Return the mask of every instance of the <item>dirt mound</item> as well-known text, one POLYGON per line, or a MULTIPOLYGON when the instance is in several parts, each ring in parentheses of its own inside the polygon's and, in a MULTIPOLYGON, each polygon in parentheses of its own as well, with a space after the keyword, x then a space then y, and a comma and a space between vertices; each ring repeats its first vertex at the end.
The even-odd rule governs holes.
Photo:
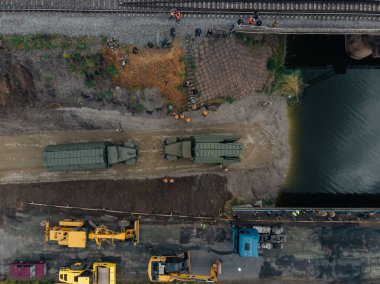
POLYGON ((137 88, 141 89, 150 88, 158 88, 165 99, 166 103, 170 103, 179 108, 185 106, 186 102, 186 95, 178 89, 182 83, 181 79, 184 75, 184 65, 181 61, 181 58, 183 51, 179 42, 174 42, 173 46, 170 50, 166 49, 156 49, 140 48, 137 55, 132 53, 132 46, 127 47, 128 60, 124 69, 120 64, 119 59, 125 51, 120 49, 117 55, 109 53, 108 52, 107 57, 113 60, 117 69, 119 77, 116 80, 118 85, 123 88, 129 89, 137 88))
POLYGON ((0 49, 0 106, 4 107, 7 106, 14 106, 33 105, 36 98, 33 77, 29 70, 25 67, 20 64, 10 53, 3 49, 0 49))

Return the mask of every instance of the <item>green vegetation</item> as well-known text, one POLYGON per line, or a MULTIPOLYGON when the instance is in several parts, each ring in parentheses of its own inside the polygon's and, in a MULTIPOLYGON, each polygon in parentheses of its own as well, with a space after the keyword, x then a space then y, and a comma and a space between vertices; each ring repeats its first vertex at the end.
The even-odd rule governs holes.
POLYGON ((259 44, 259 42, 255 41, 249 37, 243 34, 239 34, 238 32, 237 36, 242 42, 248 46, 253 47, 258 46, 259 44))
POLYGON ((5 35, 0 36, 1 40, 12 49, 27 50, 37 50, 59 48, 66 50, 75 50, 81 52, 87 50, 90 44, 90 38, 84 37, 68 37, 55 34, 39 33, 34 34, 21 35, 17 34, 5 35))
POLYGON ((97 94, 96 98, 98 99, 96 100, 103 100, 110 99, 113 95, 113 94, 112 90, 108 90, 108 91, 103 93, 103 92, 97 94))
POLYGON ((229 96, 225 96, 224 98, 224 102, 230 104, 232 104, 235 100, 233 97, 229 96))
POLYGON ((178 75, 178 76, 180 80, 180 81, 184 81, 185 79, 185 73, 184 72, 180 72, 178 75))
POLYGON ((286 43, 286 39, 285 35, 281 35, 279 39, 279 46, 276 54, 272 57, 268 58, 267 65, 268 71, 273 72, 275 77, 271 88, 263 91, 267 91, 269 93, 277 93, 281 95, 286 96, 289 104, 291 99, 292 102, 299 102, 299 96, 303 93, 304 86, 301 74, 299 70, 290 70, 285 68, 286 43))
POLYGON ((197 66, 196 61, 192 56, 189 60, 189 64, 191 69, 194 70, 195 70, 197 66))
POLYGON ((270 57, 269 59, 268 57, 267 64, 267 70, 271 72, 275 71, 276 67, 277 67, 276 65, 276 61, 274 57, 270 57))
POLYGON ((236 197, 232 199, 231 202, 231 207, 236 206, 244 205, 245 203, 243 199, 238 197, 236 197))
POLYGON ((53 78, 50 76, 45 76, 44 79, 45 86, 50 87, 52 84, 53 78))
POLYGON ((144 105, 140 103, 140 104, 137 105, 136 110, 136 111, 140 113, 144 111, 145 110, 145 106, 144 105))

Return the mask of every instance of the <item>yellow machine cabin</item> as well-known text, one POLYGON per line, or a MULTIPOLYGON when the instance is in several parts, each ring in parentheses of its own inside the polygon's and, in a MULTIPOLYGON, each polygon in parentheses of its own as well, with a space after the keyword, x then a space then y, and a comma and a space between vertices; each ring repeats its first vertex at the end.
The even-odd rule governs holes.
POLYGON ((84 226, 84 220, 69 220, 67 219, 59 221, 59 225, 57 226, 50 227, 50 221, 46 220, 41 224, 45 226, 45 241, 56 241, 59 245, 66 246, 70 248, 85 248, 87 239, 87 232, 84 226))
POLYGON ((210 275, 195 275, 191 274, 190 251, 179 256, 152 256, 149 261, 148 268, 148 275, 151 282, 165 282, 182 281, 209 282, 214 283, 218 281, 218 274, 221 274, 221 265, 220 261, 214 262, 210 267, 210 275))
POLYGON ((139 243, 139 231, 140 229, 139 220, 134 221, 133 227, 131 227, 129 221, 123 221, 120 225, 120 231, 115 231, 108 229, 105 225, 96 226, 92 221, 86 222, 82 220, 63 220, 59 221, 59 225, 51 227, 49 220, 45 220, 42 224, 45 228, 45 241, 54 241, 61 245, 71 248, 86 248, 87 239, 93 240, 97 243, 99 248, 100 248, 103 242, 107 241, 113 243, 115 240, 120 241, 125 241, 130 240, 135 245, 139 243))
POLYGON ((76 284, 74 283, 83 284, 116 284, 116 264, 112 263, 104 262, 95 262, 90 269, 86 269, 84 264, 80 263, 76 263, 70 266, 70 268, 61 268, 59 271, 59 281, 62 283, 76 284))

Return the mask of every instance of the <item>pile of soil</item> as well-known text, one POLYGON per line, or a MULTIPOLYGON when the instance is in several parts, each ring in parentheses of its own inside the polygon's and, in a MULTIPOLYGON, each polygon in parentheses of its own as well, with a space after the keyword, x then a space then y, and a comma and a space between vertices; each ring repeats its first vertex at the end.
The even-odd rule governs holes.
POLYGON ((33 105, 36 98, 35 94, 35 90, 33 81, 33 77, 27 68, 22 65, 6 50, 0 48, 0 107, 11 106, 16 106, 33 105))
POLYGON ((119 180, 115 181, 107 180, 28 184, 9 184, 0 186, 0 209, 10 208, 25 209, 24 205, 30 202, 77 207, 118 210, 122 211, 146 213, 177 214, 191 216, 219 216, 223 211, 225 202, 231 198, 231 194, 227 190, 225 177, 217 175, 202 175, 177 178, 173 184, 166 184, 160 179, 126 180, 119 180))
POLYGON ((121 87, 127 89, 136 88, 140 89, 151 88, 158 88, 168 104, 169 102, 178 108, 185 106, 186 102, 186 95, 178 89, 183 82, 182 82, 180 74, 184 74, 185 66, 181 61, 181 57, 183 53, 180 42, 175 41, 171 49, 156 49, 140 48, 137 55, 133 54, 131 45, 128 48, 128 60, 124 69, 119 62, 119 57, 115 54, 107 54, 113 60, 118 72, 117 84, 121 87))

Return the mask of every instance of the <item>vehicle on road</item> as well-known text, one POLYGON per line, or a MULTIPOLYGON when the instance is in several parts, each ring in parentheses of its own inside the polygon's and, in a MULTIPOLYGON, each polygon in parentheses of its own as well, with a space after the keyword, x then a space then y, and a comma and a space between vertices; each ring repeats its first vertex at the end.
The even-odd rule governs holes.
POLYGON ((87 284, 116 284, 116 264, 107 262, 94 262, 91 268, 86 268, 85 264, 81 263, 76 263, 72 265, 68 268, 61 268, 59 271, 59 281, 63 283, 76 284, 74 283, 87 284))
POLYGON ((243 149, 242 144, 234 143, 240 139, 240 136, 234 135, 196 135, 189 137, 178 137, 166 138, 164 144, 164 149, 165 159, 174 161, 183 158, 192 160, 196 163, 225 164, 237 163, 241 161, 240 157, 242 154, 243 149))
POLYGON ((140 225, 139 220, 134 221, 132 226, 128 220, 123 220, 119 222, 120 231, 111 230, 104 225, 97 226, 91 221, 86 222, 83 220, 75 220, 68 219, 59 221, 58 226, 50 227, 50 220, 45 220, 40 224, 45 227, 45 242, 54 241, 58 243, 58 245, 66 246, 70 248, 86 248, 87 240, 93 240, 97 243, 99 250, 103 242, 109 242, 114 243, 114 241, 129 241, 136 245, 139 243, 140 225))
POLYGON ((220 261, 214 262, 210 267, 210 275, 197 275, 191 274, 190 252, 186 252, 176 256, 152 256, 149 261, 148 268, 148 276, 151 282, 171 282, 175 281, 186 282, 205 282, 214 283, 218 281, 218 274, 221 274, 221 265, 220 261))
POLYGON ((46 275, 47 271, 47 266, 45 262, 43 261, 17 261, 10 264, 9 265, 9 278, 13 280, 20 280, 24 281, 29 280, 39 280, 43 279, 46 275))
POLYGON ((283 248, 283 243, 286 242, 286 236, 284 232, 282 227, 274 226, 273 227, 267 226, 256 226, 252 227, 232 227, 233 239, 233 251, 243 257, 258 257, 258 248, 267 249, 279 249, 283 248))
POLYGON ((77 171, 81 170, 83 171, 107 168, 114 164, 123 163, 129 165, 133 165, 137 160, 137 149, 135 143, 129 140, 121 144, 114 144, 107 142, 96 142, 72 144, 48 145, 43 152, 43 165, 49 171, 77 171))

